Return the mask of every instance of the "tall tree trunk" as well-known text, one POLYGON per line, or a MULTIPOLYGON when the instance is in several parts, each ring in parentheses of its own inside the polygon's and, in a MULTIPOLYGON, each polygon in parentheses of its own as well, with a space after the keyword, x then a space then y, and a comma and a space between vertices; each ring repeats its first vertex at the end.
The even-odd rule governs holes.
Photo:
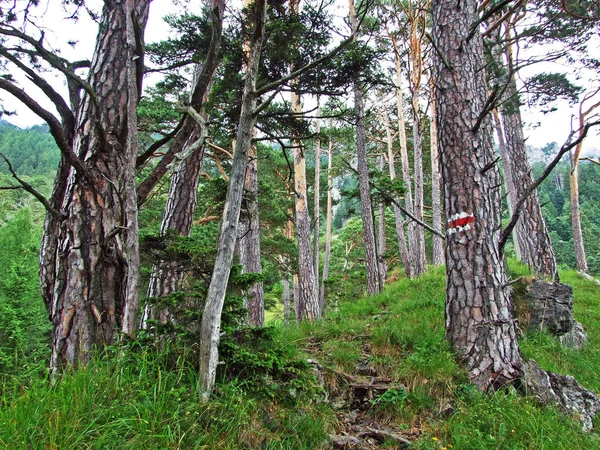
MULTIPOLYGON (((387 250, 386 245, 386 219, 385 214, 386 206, 384 202, 381 200, 379 204, 378 225, 379 230, 378 235, 378 251, 380 276, 384 284, 387 277, 387 272, 388 270, 386 261, 383 255, 384 255, 387 250)), ((381 173, 383 173, 385 169, 385 158, 382 153, 379 158, 379 168, 381 173)))
POLYGON ((570 184, 571 219, 572 220, 573 238, 576 260, 576 264, 577 270, 585 273, 589 272, 584 244, 581 222, 581 217, 579 197, 578 172, 578 159, 571 157, 570 184))
MULTIPOLYGON (((190 236, 197 203, 197 192, 204 155, 204 130, 194 118, 188 115, 184 121, 184 125, 177 135, 171 149, 177 153, 180 160, 176 162, 161 223, 160 234, 164 234, 170 229, 176 231, 181 236, 190 236), (180 155, 189 155, 182 159, 180 155)), ((196 65, 192 87, 189 98, 190 107, 200 114, 209 92, 213 76, 219 62, 218 55, 221 41, 224 0, 209 0, 207 5, 212 11, 212 41, 203 65, 196 65)), ((158 261, 153 265, 147 293, 148 297, 164 297, 182 288, 180 284, 185 274, 176 262, 158 261)), ((171 314, 168 310, 154 311, 155 307, 149 303, 145 306, 141 321, 141 328, 147 328, 148 320, 155 319, 165 324, 171 314)))
MULTIPOLYGON (((299 298, 296 306, 297 320, 313 320, 318 318, 322 315, 319 309, 318 288, 311 248, 310 231, 310 218, 308 208, 308 202, 306 172, 306 161, 302 141, 296 140, 293 142, 294 154, 295 209, 295 214, 298 248, 298 254, 299 298)), ((291 105, 292 113, 298 115, 302 113, 301 97, 296 90, 297 81, 292 81, 291 105)), ((292 0, 290 4, 290 9, 293 14, 298 14, 300 0, 292 0)))
MULTIPOLYGON (((197 191, 204 153, 203 147, 193 153, 176 168, 173 174, 160 228, 160 234, 164 235, 169 229, 177 232, 179 236, 190 236, 197 199, 197 191)), ((177 262, 159 261, 153 265, 147 293, 148 297, 162 297, 172 294, 181 288, 180 284, 185 274, 177 262)), ((141 321, 141 328, 147 328, 149 320, 157 320, 162 323, 167 323, 171 313, 165 309, 157 311, 152 304, 146 304, 141 321)), ((198 139, 199 135, 193 135, 192 140, 198 139)))
MULTIPOLYGON (((434 93, 435 89, 435 85, 433 81, 433 77, 431 77, 431 108, 430 139, 431 164, 432 174, 431 178, 432 188, 432 224, 435 231, 441 233, 441 222, 442 218, 441 209, 441 181, 440 162, 438 146, 438 135, 435 97, 434 93)), ((443 241, 439 235, 432 234, 432 259, 433 265, 437 266, 445 264, 443 241)))
MULTIPOLYGON (((412 102, 413 106, 413 147, 414 169, 414 183, 415 187, 414 194, 414 215, 418 220, 423 221, 424 208, 423 165, 423 159, 422 136, 420 125, 420 112, 417 86, 413 86, 412 102)), ((419 275, 427 272, 424 228, 421 226, 416 226, 415 230, 417 243, 417 249, 416 254, 417 258, 416 263, 417 272, 419 275)))
MULTIPOLYGON (((313 208, 314 212, 313 245, 314 271, 316 283, 316 291, 318 296, 319 290, 319 262, 320 248, 319 244, 320 226, 320 187, 321 147, 321 142, 318 136, 315 148, 315 164, 314 195, 314 199, 313 208)), ((320 118, 317 118, 316 125, 316 134, 319 135, 320 131, 320 118)), ((320 109, 317 110, 317 115, 320 115, 320 109)), ((321 313, 322 315, 322 308, 320 308, 321 313)))
MULTIPOLYGON (((494 123, 498 140, 504 176, 504 184, 506 189, 509 214, 512 218, 514 211, 514 206, 518 201, 518 197, 514 185, 509 156, 504 137, 504 133, 499 113, 496 107, 493 111, 494 123)), ((513 228, 512 235, 516 258, 522 261, 522 256, 518 241, 516 234, 516 228, 513 228)))
MULTIPOLYGON (((404 115, 402 81, 402 76, 400 54, 395 40, 393 40, 395 48, 396 88, 396 96, 398 120, 398 132, 400 147, 401 168, 405 190, 405 207, 408 212, 414 215, 414 208, 412 182, 408 154, 406 134, 405 128, 406 124, 404 115)), ((420 275, 418 262, 420 258, 418 254, 419 248, 419 243, 416 222, 409 220, 407 224, 408 245, 409 259, 411 268, 408 274, 411 278, 420 275)))
POLYGON ((435 0, 432 2, 433 16, 433 38, 436 50, 436 99, 446 216, 449 222, 446 252, 447 270, 446 327, 448 339, 467 368, 471 381, 483 390, 512 382, 520 376, 522 361, 518 346, 515 322, 512 314, 504 262, 498 250, 501 223, 500 178, 497 166, 491 164, 494 160, 491 122, 486 110, 487 92, 484 70, 483 40, 478 32, 470 33, 478 18, 476 0, 466 0, 459 3, 435 0))
MULTIPOLYGON (((399 249, 405 272, 408 277, 412 276, 408 247, 407 246, 404 228, 404 220, 397 201, 392 205, 394 213, 396 231, 399 249)), ((393 147, 393 136, 392 131, 387 113, 383 112, 382 116, 382 121, 386 130, 388 159, 390 178, 393 181, 396 177, 393 147)))
MULTIPOLYGON (((519 248, 524 261, 537 276, 547 279, 558 281, 559 278, 555 256, 543 215, 537 191, 528 196, 521 209, 520 217, 515 228, 519 248)), ((512 73, 509 77, 501 112, 507 150, 510 164, 510 175, 512 175, 513 186, 518 200, 522 197, 525 191, 533 181, 530 165, 527 156, 516 83, 515 77, 512 73)), ((509 45, 506 51, 507 60, 509 67, 513 66, 511 46, 509 45)), ((510 39, 510 33, 507 32, 507 38, 510 39)))
POLYGON ((57 180, 52 200, 53 206, 64 213, 64 221, 49 217, 45 223, 40 272, 43 294, 53 325, 52 350, 50 369, 53 375, 69 366, 77 367, 88 362, 93 348, 101 348, 114 342, 118 331, 132 335, 137 325, 139 266, 137 208, 134 168, 138 147, 136 109, 139 93, 137 60, 142 56, 136 43, 144 40, 142 34, 147 20, 149 1, 130 2, 107 0, 104 4, 99 32, 88 81, 95 94, 93 99, 86 93, 79 108, 72 150, 82 163, 82 168, 75 169, 62 164, 60 170, 65 178, 57 180))
POLYGON ((198 391, 203 401, 207 401, 213 389, 217 367, 221 317, 237 236, 237 230, 243 193, 245 175, 256 116, 257 99, 255 91, 265 27, 267 4, 265 0, 255 0, 249 6, 249 23, 252 27, 252 35, 247 56, 247 64, 244 77, 244 90, 229 184, 224 207, 223 217, 219 233, 217 254, 201 323, 199 376, 198 391))
MULTIPOLYGON (((262 273, 260 245, 260 231, 258 201, 258 170, 255 146, 251 146, 248 155, 249 159, 245 179, 245 194, 246 208, 240 219, 238 248, 240 259, 243 269, 243 273, 262 273)), ((264 294, 263 281, 256 283, 246 291, 245 305, 248 312, 248 324, 255 327, 264 327, 264 294)))
MULTIPOLYGON (((369 178, 367 158, 366 139, 364 119, 364 105, 362 88, 358 79, 355 79, 353 88, 354 96, 356 131, 357 159, 357 166, 359 178, 359 189, 361 208, 361 215, 363 228, 366 266, 366 274, 367 294, 373 294, 379 293, 383 287, 383 281, 380 274, 375 232, 374 218, 369 178)), ((356 33, 358 26, 353 0, 349 0, 350 12, 350 20, 353 32, 356 33)))
POLYGON ((325 244, 324 262, 323 266, 322 279, 320 291, 320 305, 322 313, 325 311, 326 299, 326 282, 328 279, 331 251, 332 219, 333 184, 332 161, 333 142, 329 138, 328 157, 328 169, 327 200, 326 221, 325 244))

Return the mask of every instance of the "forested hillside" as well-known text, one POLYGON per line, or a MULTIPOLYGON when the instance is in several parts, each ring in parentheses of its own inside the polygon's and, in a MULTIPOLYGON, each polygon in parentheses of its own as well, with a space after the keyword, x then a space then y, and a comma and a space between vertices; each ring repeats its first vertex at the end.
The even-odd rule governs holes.
POLYGON ((502 448, 591 448, 600 401, 596 373, 600 271, 600 161, 588 151, 597 143, 600 127, 600 60, 596 50, 599 6, 595 1, 429 1, 324 3, 311 0, 282 2, 205 0, 197 5, 163 5, 168 36, 156 32, 157 12, 148 0, 106 0, 98 11, 92 3, 49 0, 47 5, 19 0, 0 9, 0 112, 27 109, 45 124, 22 129, 0 121, 0 443, 9 448, 196 448, 502 448), (528 145, 532 126, 551 130, 552 112, 571 112, 570 127, 539 150, 528 145), (98 28, 94 47, 62 34, 61 24, 86 32, 98 28), (49 11, 60 11, 61 19, 50 19, 49 11), (499 419, 483 417, 490 408, 499 419))

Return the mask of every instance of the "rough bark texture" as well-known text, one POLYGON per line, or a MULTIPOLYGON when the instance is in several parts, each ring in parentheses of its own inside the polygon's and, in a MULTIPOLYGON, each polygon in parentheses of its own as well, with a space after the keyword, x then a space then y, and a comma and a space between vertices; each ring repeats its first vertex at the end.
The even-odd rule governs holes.
MULTIPOLYGON (((178 165, 173 174, 160 228, 160 234, 164 234, 169 230, 174 230, 181 236, 190 236, 197 199, 197 191, 204 153, 203 149, 199 149, 178 165)), ((153 265, 147 293, 148 297, 162 297, 172 294, 181 288, 180 283, 184 275, 179 265, 175 262, 158 261, 153 265)), ((146 328, 149 320, 157 320, 165 324, 169 318, 169 310, 156 311, 152 305, 146 304, 141 320, 141 328, 146 328)), ((198 135, 194 134, 191 139, 192 143, 198 135)))
MULTIPOLYGON (((368 294, 375 294, 381 291, 383 287, 383 280, 379 268, 372 201, 369 180, 369 173, 367 158, 366 139, 364 119, 364 105, 362 88, 358 79, 355 79, 353 88, 354 94, 355 117, 356 125, 357 165, 359 180, 359 189, 361 208, 361 215, 363 228, 366 266, 366 282, 368 294)), ((349 0, 350 12, 350 20, 353 32, 357 32, 357 19, 354 7, 353 0, 349 0)))
POLYGON ((504 266, 498 250, 501 220, 500 197, 499 193, 500 177, 496 167, 483 171, 494 159, 491 122, 485 117, 480 118, 487 98, 482 39, 478 32, 468 39, 473 24, 477 22, 477 2, 468 0, 459 3, 437 0, 433 2, 433 37, 436 49, 436 102, 446 217, 450 220, 460 213, 473 216, 474 222, 461 230, 457 227, 448 236, 446 244, 447 279, 446 322, 447 337, 465 365, 473 383, 483 390, 512 382, 519 377, 522 360, 518 346, 515 322, 512 314, 504 266))
MULTIPOLYGON (((170 151, 178 155, 186 154, 200 142, 201 146, 186 157, 178 161, 173 171, 169 192, 162 219, 160 233, 164 234, 170 229, 175 231, 181 236, 190 236, 197 202, 197 191, 204 154, 204 133, 199 124, 188 115, 176 136, 170 151)), ((207 6, 213 10, 212 26, 213 30, 211 45, 203 65, 196 66, 194 79, 189 99, 190 106, 200 113, 208 96, 213 76, 219 61, 218 55, 221 41, 224 4, 222 0, 209 0, 207 6)), ((176 262, 159 261, 153 265, 147 293, 148 297, 161 297, 169 295, 181 288, 180 284, 185 274, 176 262)), ((166 324, 170 314, 168 310, 154 311, 152 304, 146 304, 141 321, 141 327, 146 328, 149 319, 154 319, 166 324)), ((138 191, 138 200, 144 201, 151 189, 151 184, 143 183, 142 189, 147 191, 140 196, 138 191)), ((155 170, 153 176, 159 175, 155 170)))
MULTIPOLYGON (((313 236, 313 248, 314 270, 316 282, 317 296, 319 291, 319 287, 318 283, 319 277, 319 260, 320 250, 319 245, 320 223, 320 195, 321 149, 321 142, 318 138, 315 147, 315 174, 313 190, 314 192, 314 198, 313 209, 314 213, 313 236)), ((316 130, 317 136, 320 132, 320 119, 317 119, 316 126, 316 130)), ((320 115, 320 110, 318 110, 316 115, 320 115)), ((321 313, 323 309, 320 307, 321 313)))
MULTIPOLYGON (((516 236, 522 259, 538 277, 558 281, 558 273, 555 256, 543 215, 537 191, 528 196, 521 209, 521 214, 516 226, 516 236)), ((531 170, 526 151, 521 116, 519 106, 513 102, 505 103, 501 110, 506 145, 510 167, 509 175, 511 176, 516 195, 515 202, 523 196, 525 191, 533 181, 531 170)), ((517 93, 516 80, 511 76, 506 91, 507 98, 516 99, 517 93)))
MULTIPOLYGON (((260 230, 258 204, 258 169, 255 148, 251 145, 245 180, 245 201, 246 207, 240 218, 238 247, 240 260, 243 268, 243 273, 262 273, 260 245, 260 230)), ((249 325, 257 327, 264 326, 264 294, 263 281, 256 283, 246 291, 245 305, 248 311, 247 321, 249 325)))
MULTIPOLYGON (((433 94, 435 87, 433 82, 431 82, 432 89, 431 108, 430 141, 431 162, 432 176, 431 174, 432 192, 432 225, 435 230, 441 233, 442 216, 441 209, 441 177, 439 151, 438 144, 436 110, 435 98, 433 94)), ((440 236, 432 234, 432 259, 433 265, 441 265, 445 263, 443 240, 440 236)))
POLYGON ((52 375, 68 366, 78 366, 87 362, 93 348, 113 343, 118 330, 131 335, 137 326, 139 264, 136 192, 134 174, 137 140, 136 108, 139 94, 137 64, 136 41, 143 40, 142 32, 147 19, 149 2, 105 1, 93 60, 87 81, 95 92, 95 100, 86 93, 80 105, 73 142, 73 151, 83 163, 85 170, 78 170, 61 163, 60 174, 52 198, 53 206, 66 215, 61 223, 50 217, 46 221, 40 259, 42 292, 54 327, 50 366, 52 375))
POLYGON ((201 323, 199 380, 198 391, 203 401, 207 401, 213 389, 218 359, 221 315, 231 268, 237 235, 237 230, 242 201, 245 175, 255 120, 257 99, 254 94, 255 90, 265 26, 267 5, 265 0, 255 0, 249 7, 249 23, 252 27, 252 36, 249 48, 240 116, 230 178, 218 240, 218 250, 201 323))

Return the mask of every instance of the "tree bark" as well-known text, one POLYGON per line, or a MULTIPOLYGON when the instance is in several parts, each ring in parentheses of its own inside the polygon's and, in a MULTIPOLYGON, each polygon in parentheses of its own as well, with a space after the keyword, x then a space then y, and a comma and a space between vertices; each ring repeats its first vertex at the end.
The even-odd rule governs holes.
MULTIPOLYGON (((297 320, 313 320, 318 318, 322 315, 319 308, 318 285, 314 268, 314 263, 311 249, 310 230, 311 223, 308 208, 308 202, 306 172, 306 161, 302 142, 298 140, 293 140, 294 166, 295 214, 298 248, 298 266, 299 288, 296 308, 297 314, 297 320)), ((297 82, 292 80, 291 106, 293 114, 301 114, 302 110, 300 94, 296 91, 297 82)), ((290 9, 293 14, 297 14, 299 10, 299 0, 293 0, 290 4, 290 9)))
POLYGON ((50 366, 52 376, 69 366, 77 367, 89 361, 93 349, 113 344, 117 331, 132 335, 137 325, 139 266, 137 208, 134 172, 138 147, 136 109, 139 96, 138 74, 139 47, 148 14, 149 1, 135 2, 107 0, 104 4, 99 32, 88 81, 95 94, 93 98, 86 92, 78 111, 72 149, 82 163, 80 168, 68 167, 63 158, 51 201, 54 207, 64 213, 64 221, 48 216, 45 224, 40 261, 40 273, 43 295, 53 324, 52 351, 50 366))
MULTIPOLYGON (((413 108, 413 139, 414 177, 414 215, 418 220, 423 221, 424 204, 423 169, 423 155, 422 140, 419 99, 419 86, 413 83, 412 102, 413 108)), ((424 227, 416 226, 415 229, 417 249, 415 255, 417 256, 416 263, 417 274, 422 274, 427 271, 424 227)))
POLYGON ((217 368, 221 317, 237 236, 237 231, 243 193, 245 175, 256 117, 257 99, 255 92, 265 27, 267 4, 265 0, 256 0, 249 5, 249 23, 252 28, 252 35, 248 53, 241 110, 236 138, 236 143, 230 178, 218 240, 218 250, 201 323, 199 376, 198 391, 203 401, 207 401, 213 389, 217 368))
MULTIPOLYGON (((504 183, 507 195, 507 199, 509 214, 512 218, 514 211, 514 206, 518 201, 518 197, 514 185, 510 161, 503 132, 502 124, 498 110, 496 107, 493 111, 494 123, 498 140, 500 153, 502 161, 502 165, 504 177, 504 183)), ((513 229, 512 236, 516 259, 522 260, 521 252, 515 229, 513 229)))
MULTIPOLYGON (((519 220, 515 228, 518 245, 523 260, 537 276, 555 281, 559 279, 555 255, 542 212, 536 189, 524 202, 519 220)), ((532 174, 525 147, 525 142, 518 98, 516 82, 513 74, 510 75, 505 93, 505 101, 501 109, 501 113, 510 168, 509 173, 512 177, 513 186, 516 194, 516 199, 520 199, 529 185, 533 182, 532 174)), ((509 68, 513 66, 511 48, 508 46, 507 55, 509 68)))
MULTIPOLYGON (((240 221, 238 246, 240 259, 243 269, 243 273, 262 273, 260 245, 260 230, 258 200, 258 173, 257 158, 255 147, 251 146, 248 155, 249 159, 245 179, 245 193, 246 209, 242 214, 240 221)), ((246 293, 245 304, 248 314, 247 323, 253 327, 264 327, 264 292, 263 281, 255 283, 246 293)))
MULTIPOLYGON (((357 160, 357 166, 359 178, 359 189, 361 208, 361 214, 364 236, 364 240, 366 267, 366 281, 368 294, 375 294, 380 292, 383 287, 383 281, 380 274, 375 232, 374 217, 369 179, 364 118, 364 105, 362 88, 360 85, 360 81, 356 78, 353 85, 355 110, 356 130, 357 160)), ((349 0, 350 12, 350 20, 353 32, 356 33, 357 29, 357 19, 354 7, 353 0, 349 0)))
MULTIPOLYGON (((186 154, 193 146, 202 145, 185 158, 177 162, 172 175, 170 187, 161 223, 160 234, 164 234, 170 229, 176 231, 181 236, 190 236, 197 202, 197 192, 204 155, 204 131, 194 118, 188 115, 181 130, 177 134, 171 150, 178 154, 186 154)), ((190 106, 200 114, 209 92, 213 76, 219 61, 218 55, 221 41, 224 4, 223 0, 208 0, 208 6, 213 12, 212 23, 213 31, 211 45, 203 65, 196 66, 194 80, 189 98, 190 106)), ((153 265, 147 293, 148 297, 161 297, 169 295, 181 288, 180 284, 185 274, 176 262, 159 261, 153 265)), ((141 328, 146 328, 149 320, 154 319, 166 324, 171 313, 167 310, 155 311, 150 303, 145 306, 141 321, 141 328)))
POLYGON ((494 160, 491 122, 484 110, 487 99, 487 90, 484 72, 483 40, 477 31, 469 38, 473 24, 477 23, 477 3, 473 0, 466 0, 459 3, 434 0, 432 4, 433 14, 433 39, 436 50, 436 95, 438 126, 446 216, 449 221, 448 238, 446 244, 447 278, 446 323, 447 337, 467 368, 470 380, 482 390, 510 383, 520 377, 522 361, 518 346, 515 322, 512 314, 504 262, 498 250, 500 236, 501 216, 499 187, 500 177, 496 165, 489 166, 494 160))

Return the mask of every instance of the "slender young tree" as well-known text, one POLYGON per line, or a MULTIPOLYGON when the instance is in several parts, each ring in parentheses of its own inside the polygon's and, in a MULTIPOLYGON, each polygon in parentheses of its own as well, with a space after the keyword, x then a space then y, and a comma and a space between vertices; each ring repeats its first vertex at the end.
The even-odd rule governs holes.
POLYGON ((326 281, 328 280, 331 251, 332 225, 333 183, 333 143, 331 138, 329 138, 328 153, 327 184, 327 195, 326 218, 325 245, 324 259, 320 292, 320 306, 322 313, 325 309, 326 291, 326 281))
MULTIPOLYGON (((400 253, 406 275, 411 278, 412 266, 410 262, 409 252, 406 240, 404 228, 405 223, 399 205, 399 201, 395 201, 392 206, 394 213, 396 232, 400 253)), ((395 162, 395 156, 393 150, 393 134, 387 113, 384 111, 381 115, 382 121, 386 130, 387 146, 387 156, 390 178, 392 180, 396 179, 395 162)))
POLYGON ((491 123, 485 107, 488 97, 484 70, 483 41, 478 29, 477 1, 469 0, 459 3, 434 0, 432 4, 433 16, 433 39, 436 50, 436 97, 438 128, 445 202, 445 214, 448 221, 448 236, 446 244, 447 283, 446 316, 447 337, 463 362, 473 383, 484 390, 512 382, 520 377, 522 361, 518 346, 516 328, 509 297, 510 292, 504 267, 498 248, 500 236, 501 216, 499 187, 500 177, 494 159, 491 123))
MULTIPOLYGON (((435 96, 435 83, 432 75, 430 73, 431 100, 430 137, 432 201, 432 221, 433 229, 441 234, 442 219, 441 208, 441 173, 439 152, 438 145, 438 135, 435 96)), ((440 235, 432 234, 432 261, 435 266, 441 265, 445 263, 443 240, 440 235)))
MULTIPOLYGON (((579 161, 584 140, 580 140, 572 154, 570 152, 570 162, 571 166, 570 175, 570 190, 571 214, 573 233, 573 239, 575 250, 577 270, 588 274, 588 268, 581 223, 581 216, 579 196, 579 186, 578 173, 579 161)), ((584 133, 586 120, 594 111, 600 107, 600 100, 584 109, 584 105, 594 98, 600 92, 600 88, 587 94, 579 105, 578 123, 579 127, 579 138, 584 133)))

